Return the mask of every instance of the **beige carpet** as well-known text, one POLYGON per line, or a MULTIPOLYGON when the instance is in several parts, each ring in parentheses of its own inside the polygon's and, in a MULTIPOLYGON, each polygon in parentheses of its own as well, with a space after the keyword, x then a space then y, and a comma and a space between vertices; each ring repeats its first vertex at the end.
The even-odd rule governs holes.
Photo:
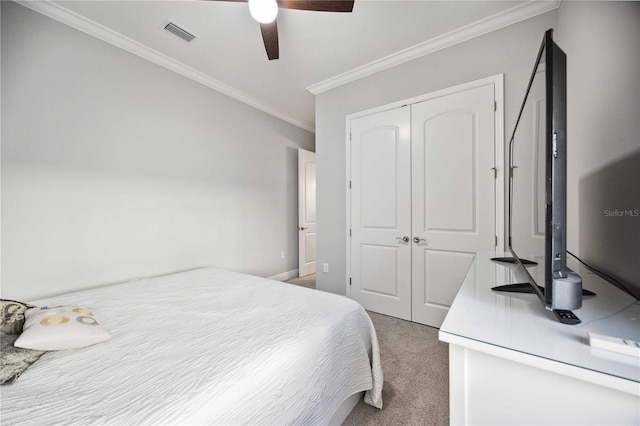
POLYGON ((448 345, 439 341, 437 337, 438 329, 390 317, 372 312, 368 312, 374 324, 378 336, 384 377, 383 396, 384 405, 382 410, 375 409, 361 401, 346 419, 344 425, 449 425, 448 380, 448 345))
POLYGON ((298 277, 291 279, 285 282, 309 288, 315 289, 316 283, 316 273, 308 275, 302 277, 298 277))
MULTIPOLYGON (((378 336, 384 377, 383 396, 384 406, 381 411, 360 401, 346 419, 343 425, 445 425, 449 423, 448 382, 448 345, 439 341, 437 337, 438 329, 371 312, 368 312, 374 324, 378 336)), ((315 274, 311 276, 291 279, 290 283, 315 289, 315 274)))

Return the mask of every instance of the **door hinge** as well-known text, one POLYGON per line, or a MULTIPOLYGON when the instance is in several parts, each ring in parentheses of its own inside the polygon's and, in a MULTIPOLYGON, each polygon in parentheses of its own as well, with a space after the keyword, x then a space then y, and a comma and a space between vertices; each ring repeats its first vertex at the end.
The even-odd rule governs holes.
POLYGON ((493 246, 497 247, 498 245, 498 238, 496 234, 495 239, 495 245, 493 246))
POLYGON ((351 238, 352 234, 352 229, 350 229, 349 231, 349 235, 351 238))
POLYGON ((350 276, 349 280, 349 284, 351 287, 352 283, 352 279, 350 276))
POLYGON ((494 112, 498 111, 497 110, 497 102, 494 101, 494 112))
POLYGON ((497 179, 497 169, 496 167, 492 167, 491 170, 493 170, 494 175, 494 179, 497 179))
POLYGON ((352 182, 350 179, 349 183, 349 187, 351 190, 352 186, 352 182))
POLYGON ((352 141, 352 133, 350 132, 349 136, 349 140, 352 141))

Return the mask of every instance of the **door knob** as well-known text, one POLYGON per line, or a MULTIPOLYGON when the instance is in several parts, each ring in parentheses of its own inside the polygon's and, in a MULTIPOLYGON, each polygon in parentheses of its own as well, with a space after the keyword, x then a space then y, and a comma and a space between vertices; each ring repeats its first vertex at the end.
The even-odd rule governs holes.
POLYGON ((400 240, 406 243, 407 243, 411 240, 410 239, 408 236, 404 236, 402 237, 396 237, 397 240, 400 240))
POLYGON ((301 231, 307 229, 307 227, 304 227, 300 226, 299 229, 301 231))
POLYGON ((424 239, 422 239, 418 237, 414 237, 413 240, 414 243, 418 244, 422 241, 427 241, 424 239))

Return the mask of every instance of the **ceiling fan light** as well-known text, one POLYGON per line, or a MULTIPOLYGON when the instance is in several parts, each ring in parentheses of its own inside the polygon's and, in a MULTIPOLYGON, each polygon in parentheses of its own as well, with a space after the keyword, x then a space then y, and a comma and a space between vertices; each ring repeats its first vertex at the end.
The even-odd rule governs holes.
POLYGON ((248 0, 249 9, 252 16, 255 20, 261 23, 265 24, 273 22, 276 18, 278 12, 278 8, 276 0, 248 0))

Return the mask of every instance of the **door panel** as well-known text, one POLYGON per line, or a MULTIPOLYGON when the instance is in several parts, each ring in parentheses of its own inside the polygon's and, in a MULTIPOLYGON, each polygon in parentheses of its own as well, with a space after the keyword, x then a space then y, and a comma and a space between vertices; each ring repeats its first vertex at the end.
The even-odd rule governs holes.
POLYGON ((362 228, 384 228, 397 229, 397 212, 396 199, 397 195, 398 153, 399 128, 395 127, 383 126, 369 130, 360 135, 359 155, 360 161, 360 175, 357 180, 360 184, 361 224, 362 228))
POLYGON ((424 196, 426 212, 425 217, 425 225, 420 231, 474 231, 476 226, 475 220, 474 185, 475 166, 473 154, 475 150, 474 125, 475 117, 473 113, 452 111, 427 119, 424 123, 424 136, 415 142, 423 144, 424 157, 421 163, 425 169, 424 196))
POLYGON ((299 235, 298 246, 298 252, 299 276, 305 276, 316 272, 316 154, 299 148, 298 153, 298 231, 299 235))
POLYGON ((304 211, 305 223, 316 223, 316 171, 315 154, 312 159, 309 159, 304 162, 304 166, 305 180, 304 211))
POLYGON ((495 237, 494 148, 494 94, 493 85, 487 85, 412 105, 412 229, 414 238, 420 238, 419 242, 412 242, 412 290, 413 296, 411 320, 439 328, 477 250, 495 250, 495 237))
POLYGON ((366 244, 361 245, 361 291, 365 293, 371 293, 383 296, 389 296, 393 298, 399 297, 398 290, 399 286, 397 273, 398 267, 398 248, 394 247, 366 244))
POLYGON ((351 121, 351 271, 351 297, 358 301, 367 309, 407 320, 411 319, 411 244, 398 238, 410 235, 411 225, 410 196, 410 109, 405 107, 355 119, 351 121))
POLYGON ((316 233, 305 233, 305 263, 308 264, 316 261, 316 233))
POLYGON ((416 298, 422 298, 416 301, 417 309, 412 320, 421 323, 438 327, 442 323, 455 296, 473 260, 475 253, 471 253, 425 249, 421 251, 425 260, 415 267, 424 268, 421 272, 425 279, 421 291, 416 291, 416 298))

